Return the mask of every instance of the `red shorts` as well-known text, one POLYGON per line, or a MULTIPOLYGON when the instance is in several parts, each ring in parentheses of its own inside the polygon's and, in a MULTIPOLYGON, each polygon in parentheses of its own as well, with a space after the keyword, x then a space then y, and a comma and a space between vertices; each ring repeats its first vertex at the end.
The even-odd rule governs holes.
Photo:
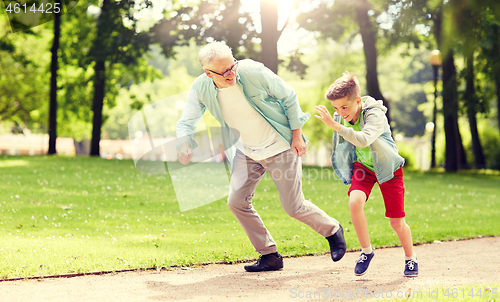
MULTIPOLYGON (((386 211, 384 216, 391 218, 400 218, 405 217, 404 204, 404 194, 403 171, 402 166, 394 172, 394 177, 391 179, 379 185, 384 201, 386 211)), ((348 192, 348 196, 354 190, 358 190, 364 192, 368 198, 375 183, 378 182, 374 172, 370 170, 358 162, 355 161, 351 187, 348 192)))

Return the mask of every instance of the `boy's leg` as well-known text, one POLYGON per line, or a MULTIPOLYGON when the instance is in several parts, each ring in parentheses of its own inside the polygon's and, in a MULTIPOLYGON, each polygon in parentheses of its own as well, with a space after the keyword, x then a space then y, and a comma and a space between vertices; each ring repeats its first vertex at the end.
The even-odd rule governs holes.
POLYGON ((406 257, 412 257, 414 254, 413 247, 413 243, 412 239, 411 230, 404 218, 390 218, 390 222, 392 227, 397 234, 399 239, 401 243, 406 257))
POLYGON ((386 209, 386 217, 390 217, 390 222, 392 227, 397 234, 405 253, 405 268, 404 272, 405 276, 412 277, 418 276, 418 265, 415 253, 414 254, 411 230, 405 220, 404 201, 404 192, 403 171, 401 166, 399 169, 394 172, 394 177, 390 180, 379 185, 383 196, 386 209))
POLYGON ((366 217, 364 211, 364 206, 376 181, 375 174, 361 164, 356 162, 354 165, 353 175, 350 189, 349 190, 349 206, 351 215, 351 219, 356 231, 362 250, 354 270, 355 275, 360 276, 365 274, 374 255, 370 242, 366 217))
POLYGON ((370 242, 367 222, 366 217, 364 211, 364 206, 367 199, 367 195, 362 191, 358 190, 354 190, 350 192, 349 201, 349 206, 351 217, 352 222, 354 226, 359 241, 362 248, 367 248, 370 246, 370 242))
POLYGON ((361 247, 366 248, 370 247, 370 242, 366 217, 364 211, 364 206, 370 194, 373 187, 376 182, 376 178, 373 172, 368 169, 361 164, 357 162, 354 163, 354 167, 351 186, 348 192, 349 198, 349 206, 352 222, 355 228, 361 247))
POLYGON ((404 218, 390 218, 391 225, 396 232, 404 250, 405 256, 405 264, 404 275, 407 277, 417 277, 419 272, 418 267, 418 263, 416 255, 413 249, 413 244, 410 227, 406 223, 404 218))
POLYGON ((386 217, 390 218, 390 222, 392 227, 397 234, 405 252, 405 256, 409 257, 413 256, 413 245, 410 228, 405 221, 404 198, 403 168, 401 167, 395 171, 393 178, 386 182, 380 184, 381 193, 382 193, 386 210, 386 217))

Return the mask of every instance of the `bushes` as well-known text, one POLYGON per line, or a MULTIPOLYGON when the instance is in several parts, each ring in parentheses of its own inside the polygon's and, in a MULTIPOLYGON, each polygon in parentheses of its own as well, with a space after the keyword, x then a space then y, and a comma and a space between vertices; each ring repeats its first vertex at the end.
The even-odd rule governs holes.
POLYGON ((500 134, 497 128, 488 127, 483 130, 480 135, 485 158, 486 159, 487 167, 490 169, 500 170, 500 134))

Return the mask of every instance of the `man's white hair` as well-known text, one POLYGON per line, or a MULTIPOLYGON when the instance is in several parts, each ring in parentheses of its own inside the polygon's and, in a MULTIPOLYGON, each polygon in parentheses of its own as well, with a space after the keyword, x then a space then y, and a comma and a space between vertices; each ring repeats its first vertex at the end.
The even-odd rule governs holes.
POLYGON ((211 68, 214 59, 219 59, 228 57, 232 57, 232 53, 231 48, 224 43, 219 41, 215 41, 206 45, 200 49, 199 54, 199 61, 201 65, 204 69, 211 68))

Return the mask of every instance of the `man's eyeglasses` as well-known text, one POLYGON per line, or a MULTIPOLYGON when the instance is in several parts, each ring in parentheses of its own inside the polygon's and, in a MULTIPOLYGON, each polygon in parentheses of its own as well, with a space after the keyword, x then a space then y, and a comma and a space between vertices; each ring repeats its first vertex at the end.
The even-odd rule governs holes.
POLYGON ((222 73, 220 73, 213 71, 209 69, 206 70, 209 70, 211 72, 221 76, 225 78, 227 78, 231 73, 232 72, 236 70, 238 63, 238 62, 235 58, 234 62, 236 62, 228 69, 222 73))

